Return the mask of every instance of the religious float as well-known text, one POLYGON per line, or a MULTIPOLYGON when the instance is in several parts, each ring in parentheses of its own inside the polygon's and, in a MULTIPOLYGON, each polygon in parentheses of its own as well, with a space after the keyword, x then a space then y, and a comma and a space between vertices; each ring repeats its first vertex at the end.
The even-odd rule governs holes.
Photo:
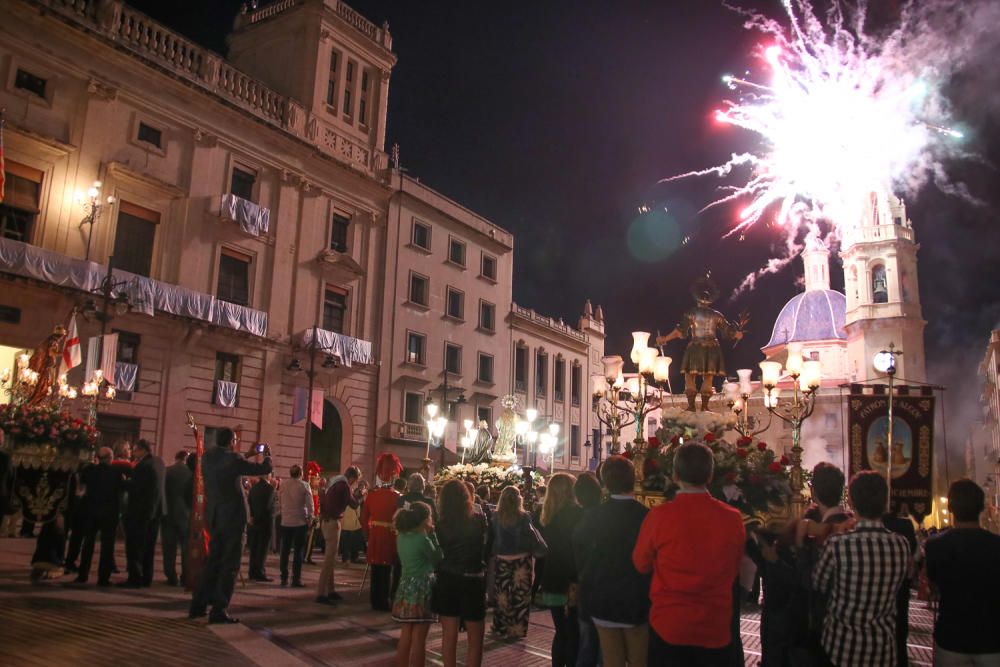
MULTIPOLYGON (((60 325, 30 354, 18 355, 15 372, 5 368, 0 373, 0 381, 10 401, 0 407, 0 471, 6 482, 5 502, 9 511, 22 513, 25 520, 40 526, 39 547, 33 560, 35 576, 43 576, 47 570, 62 564, 46 558, 44 546, 46 539, 56 528, 70 500, 73 476, 81 464, 91 460, 98 433, 94 426, 72 415, 67 404, 78 396, 77 390, 69 386, 64 375, 57 375, 67 331, 60 325)), ((79 394, 86 398, 95 396, 102 388, 96 382, 88 382, 79 394)))

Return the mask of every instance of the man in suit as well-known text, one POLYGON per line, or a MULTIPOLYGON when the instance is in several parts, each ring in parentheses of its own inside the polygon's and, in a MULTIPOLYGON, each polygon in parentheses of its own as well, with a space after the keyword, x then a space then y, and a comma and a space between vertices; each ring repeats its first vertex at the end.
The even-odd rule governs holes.
POLYGON ((250 524, 247 529, 249 556, 249 578, 254 581, 269 582, 273 580, 266 576, 265 566, 268 547, 270 543, 276 505, 276 500, 272 476, 268 475, 255 483, 248 493, 248 502, 250 514, 250 524))
POLYGON ((141 438, 134 447, 136 461, 128 486, 128 500, 125 517, 126 552, 128 579, 121 586, 134 588, 151 586, 152 581, 155 544, 164 507, 164 464, 160 458, 152 454, 150 444, 141 438))
POLYGON ((114 548, 119 517, 119 499, 125 483, 125 477, 121 470, 111 465, 113 453, 109 447, 101 447, 98 451, 98 463, 87 467, 82 471, 80 480, 84 491, 80 509, 84 517, 84 536, 76 583, 87 583, 97 534, 100 533, 101 545, 97 586, 109 586, 114 560, 114 548))
POLYGON ((216 446, 207 450, 201 461, 206 497, 206 521, 209 532, 209 554, 191 602, 188 618, 197 618, 205 615, 209 604, 212 608, 209 623, 237 623, 238 619, 231 617, 227 612, 240 564, 243 534, 247 519, 241 483, 241 477, 268 475, 272 469, 269 449, 265 445, 262 452, 253 451, 245 457, 233 451, 234 431, 225 427, 218 432, 216 446), (256 455, 256 463, 247 459, 256 455))
POLYGON ((175 463, 166 469, 165 478, 165 491, 166 509, 161 528, 161 535, 164 573, 169 585, 176 586, 178 582, 186 580, 188 551, 187 546, 193 490, 193 474, 187 464, 188 452, 183 450, 175 454, 175 463), (178 545, 180 545, 181 565, 181 578, 177 579, 176 560, 178 545))

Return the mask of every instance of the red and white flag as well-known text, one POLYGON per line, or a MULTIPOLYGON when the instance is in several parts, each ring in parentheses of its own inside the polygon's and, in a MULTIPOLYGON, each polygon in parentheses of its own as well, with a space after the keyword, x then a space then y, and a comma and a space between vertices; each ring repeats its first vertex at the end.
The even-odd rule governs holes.
POLYGON ((60 371, 60 375, 64 374, 82 363, 82 351, 78 332, 76 316, 74 312, 71 318, 63 349, 60 371))

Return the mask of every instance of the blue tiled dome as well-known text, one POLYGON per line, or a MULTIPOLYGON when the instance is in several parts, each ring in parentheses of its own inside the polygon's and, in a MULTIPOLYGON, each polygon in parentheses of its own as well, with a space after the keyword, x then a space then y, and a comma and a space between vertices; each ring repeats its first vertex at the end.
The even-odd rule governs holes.
POLYGON ((838 291, 817 289, 804 292, 793 297, 781 310, 775 322, 770 341, 766 344, 767 348, 788 343, 837 339, 846 341, 846 334, 844 330, 846 307, 846 297, 838 291))

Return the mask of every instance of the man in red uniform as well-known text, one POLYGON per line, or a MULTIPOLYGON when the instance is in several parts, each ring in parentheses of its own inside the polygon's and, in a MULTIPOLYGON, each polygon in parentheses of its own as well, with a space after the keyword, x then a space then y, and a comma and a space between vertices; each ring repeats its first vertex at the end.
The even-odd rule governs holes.
POLYGON ((362 527, 368 539, 367 558, 371 571, 370 601, 373 610, 391 611, 390 587, 392 567, 396 560, 396 538, 393 531, 392 520, 397 508, 397 502, 400 494, 392 488, 392 483, 403 470, 397 455, 384 453, 378 457, 376 464, 376 488, 369 492, 362 508, 361 521, 362 527))
POLYGON ((714 462, 711 450, 700 442, 681 445, 675 456, 674 481, 680 487, 674 500, 656 507, 645 517, 632 556, 635 569, 641 573, 653 573, 650 595, 651 604, 648 660, 650 665, 685 665, 691 667, 727 667, 729 655, 728 646, 732 642, 731 623, 733 607, 733 591, 744 549, 745 531, 739 511, 712 497, 706 488, 712 479, 714 462))

